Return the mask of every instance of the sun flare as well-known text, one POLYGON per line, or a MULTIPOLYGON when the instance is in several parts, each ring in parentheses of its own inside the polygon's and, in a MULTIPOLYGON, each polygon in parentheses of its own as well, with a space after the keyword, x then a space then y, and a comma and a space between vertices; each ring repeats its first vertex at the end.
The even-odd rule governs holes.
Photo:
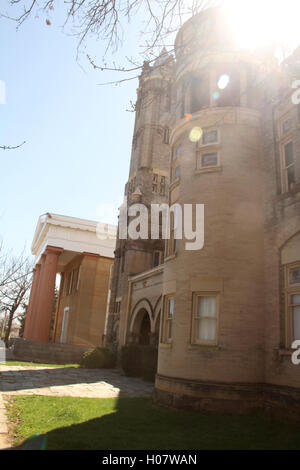
POLYGON ((241 46, 247 48, 253 49, 270 44, 284 48, 294 48, 300 44, 300 36, 299 32, 300 28, 300 0, 225 0, 224 3, 234 35, 241 46))

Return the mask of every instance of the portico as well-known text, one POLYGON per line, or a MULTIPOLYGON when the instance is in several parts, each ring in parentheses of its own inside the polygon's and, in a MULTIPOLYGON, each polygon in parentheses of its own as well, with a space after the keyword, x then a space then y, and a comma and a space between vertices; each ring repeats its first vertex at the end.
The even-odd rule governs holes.
POLYGON ((107 295, 109 291, 110 268, 113 261, 116 232, 116 227, 82 219, 47 213, 39 218, 32 245, 32 252, 36 258, 33 279, 24 332, 24 338, 33 341, 46 343, 50 341, 76 345, 95 346, 102 344, 107 310, 107 295), (55 287, 59 285, 59 291, 55 313, 53 310, 55 287), (56 275, 60 273, 60 284, 56 275))

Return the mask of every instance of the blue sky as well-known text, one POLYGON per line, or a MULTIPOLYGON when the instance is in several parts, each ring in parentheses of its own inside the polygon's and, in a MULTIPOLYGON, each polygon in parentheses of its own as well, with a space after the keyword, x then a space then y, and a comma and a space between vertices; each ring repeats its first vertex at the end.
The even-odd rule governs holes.
MULTIPOLYGON (((127 111, 130 100, 135 101, 136 96, 137 80, 118 87, 96 85, 104 81, 113 79, 115 75, 104 75, 92 69, 83 58, 78 65, 76 58, 77 39, 63 34, 60 28, 64 18, 56 12, 55 19, 49 27, 43 20, 31 18, 16 32, 15 24, 7 20, 0 20, 0 79, 6 84, 6 104, 0 104, 0 144, 14 145, 26 140, 26 144, 18 150, 0 151, 1 169, 0 202, 0 234, 6 247, 20 252, 26 244, 28 254, 38 216, 46 212, 52 212, 95 220, 102 216, 111 223, 115 220, 114 215, 104 214, 100 206, 110 204, 117 208, 121 201, 128 174, 134 118, 134 114, 127 111)), ((88 43, 88 50, 94 58, 103 53, 103 44, 92 37, 88 43)), ((128 53, 132 45, 127 41, 128 53)), ((134 45, 131 53, 136 53, 134 45)), ((118 62, 118 54, 113 58, 118 62)))

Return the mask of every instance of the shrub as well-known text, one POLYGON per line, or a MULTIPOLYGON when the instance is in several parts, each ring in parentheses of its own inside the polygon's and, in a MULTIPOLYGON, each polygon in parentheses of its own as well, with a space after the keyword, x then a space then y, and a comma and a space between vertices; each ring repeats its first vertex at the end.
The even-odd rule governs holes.
POLYGON ((136 377, 141 377, 147 380, 154 381, 157 368, 157 348, 151 345, 143 346, 145 345, 132 344, 123 346, 121 353, 121 365, 124 371, 127 376, 136 377))
POLYGON ((116 355, 109 350, 110 349, 98 347, 97 348, 88 350, 84 353, 81 361, 80 366, 84 368, 89 368, 93 369, 98 368, 111 368, 115 367, 116 361, 116 355))

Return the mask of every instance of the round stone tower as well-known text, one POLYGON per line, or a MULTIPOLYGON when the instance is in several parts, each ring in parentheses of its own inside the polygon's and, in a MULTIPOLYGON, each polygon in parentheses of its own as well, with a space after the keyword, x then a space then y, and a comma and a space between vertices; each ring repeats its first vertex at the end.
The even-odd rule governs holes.
POLYGON ((176 225, 180 219, 178 215, 171 219, 171 238, 166 247, 163 290, 164 307, 155 391, 156 399, 163 403, 209 411, 243 411, 259 407, 258 385, 264 381, 263 236, 263 203, 262 194, 263 180, 260 114, 259 106, 263 80, 268 71, 269 63, 260 57, 237 49, 219 10, 209 9, 187 21, 178 33, 175 44, 176 60, 171 114, 174 118, 170 136, 172 151, 170 193, 170 204, 193 205, 194 214, 197 203, 204 205, 204 245, 202 249, 187 249, 186 239, 176 239, 176 225))

